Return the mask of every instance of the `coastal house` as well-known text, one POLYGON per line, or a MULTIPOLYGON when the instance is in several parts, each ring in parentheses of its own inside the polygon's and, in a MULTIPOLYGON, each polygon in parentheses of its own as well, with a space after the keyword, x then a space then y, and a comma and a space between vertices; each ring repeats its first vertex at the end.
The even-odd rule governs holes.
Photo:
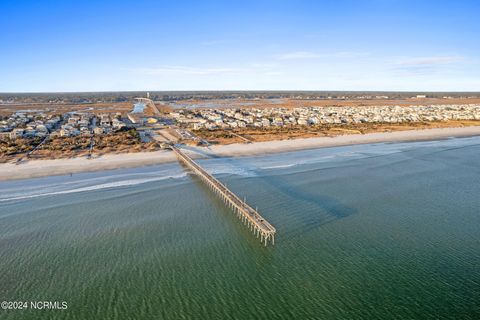
POLYGON ((193 125, 193 129, 196 130, 202 129, 204 126, 204 125, 205 124, 201 123, 197 122, 199 123, 194 123, 193 125))
POLYGON ((70 131, 66 129, 62 128, 63 129, 60 129, 59 133, 60 137, 69 137, 70 135, 70 131))
POLYGON ((130 121, 134 124, 136 124, 143 125, 144 123, 143 114, 137 113, 128 113, 127 116, 130 121))
POLYGON ((17 129, 13 129, 10 133, 10 139, 13 139, 22 138, 24 133, 24 129, 16 128, 17 129))

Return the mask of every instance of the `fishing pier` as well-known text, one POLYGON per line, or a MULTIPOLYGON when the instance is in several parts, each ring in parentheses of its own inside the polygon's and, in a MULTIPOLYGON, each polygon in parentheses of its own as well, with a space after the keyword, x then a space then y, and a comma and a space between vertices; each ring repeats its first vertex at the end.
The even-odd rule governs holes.
POLYGON ((255 236, 259 237, 262 243, 266 246, 270 242, 273 246, 276 229, 267 221, 254 209, 247 204, 246 201, 242 200, 234 193, 218 180, 206 171, 191 158, 181 150, 174 145, 170 145, 170 149, 175 153, 180 162, 187 166, 190 169, 218 195, 233 211, 244 224, 248 226, 255 236))

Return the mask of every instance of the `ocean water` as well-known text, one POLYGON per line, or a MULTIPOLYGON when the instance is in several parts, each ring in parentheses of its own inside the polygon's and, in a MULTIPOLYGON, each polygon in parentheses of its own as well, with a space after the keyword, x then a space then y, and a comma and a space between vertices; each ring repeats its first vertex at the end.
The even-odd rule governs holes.
POLYGON ((64 310, 0 310, 1 319, 480 319, 480 137, 427 142, 363 145, 314 150, 257 157, 203 159, 200 163, 258 210, 278 229, 275 246, 264 247, 201 181, 177 164, 6 182, 0 182, 0 301, 66 301, 69 307, 64 310))

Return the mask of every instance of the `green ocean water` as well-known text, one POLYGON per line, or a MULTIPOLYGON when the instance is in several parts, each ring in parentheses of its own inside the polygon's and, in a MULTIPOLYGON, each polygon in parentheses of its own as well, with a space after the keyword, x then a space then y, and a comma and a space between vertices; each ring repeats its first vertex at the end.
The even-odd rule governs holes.
POLYGON ((480 137, 429 142, 365 145, 286 153, 260 157, 203 159, 200 163, 258 210, 278 229, 275 246, 263 247, 218 198, 195 177, 188 174, 177 164, 0 183, 0 301, 66 301, 69 307, 64 310, 0 310, 1 319, 480 319, 480 137))

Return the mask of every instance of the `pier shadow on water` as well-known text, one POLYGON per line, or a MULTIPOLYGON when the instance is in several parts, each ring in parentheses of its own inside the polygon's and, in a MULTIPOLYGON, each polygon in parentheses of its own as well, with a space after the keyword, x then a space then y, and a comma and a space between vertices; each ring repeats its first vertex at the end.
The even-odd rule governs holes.
POLYGON ((327 224, 350 216, 359 213, 357 209, 345 205, 335 198, 322 194, 310 192, 295 184, 294 185, 285 178, 297 175, 294 173, 279 176, 275 175, 261 175, 260 178, 263 183, 276 192, 280 194, 277 198, 284 199, 282 202, 288 207, 288 212, 295 214, 295 218, 299 221, 301 225, 288 231, 288 235, 293 237, 299 234, 315 230, 327 224), (307 213, 303 210, 308 207, 307 213), (297 206, 300 202, 304 205, 297 206))
MULTIPOLYGON (((345 218, 357 213, 357 209, 345 205, 336 198, 322 194, 311 192, 306 190, 293 181, 296 179, 302 179, 301 175, 308 175, 323 169, 313 169, 306 172, 278 174, 266 174, 254 166, 246 164, 242 161, 234 158, 222 158, 223 163, 244 171, 255 173, 255 178, 244 178, 252 183, 256 184, 255 189, 260 188, 264 188, 278 194, 275 197, 288 208, 289 215, 293 213, 296 220, 302 225, 297 227, 292 235, 289 230, 290 237, 297 233, 302 233, 317 229, 326 224, 332 222, 345 218), (304 208, 308 208, 307 212, 302 211, 304 208), (302 206, 295 206, 301 202, 302 206)), ((281 232, 282 226, 273 221, 268 220, 281 232)), ((316 190, 313 180, 311 190, 316 190)), ((287 229, 292 228, 289 225, 287 229)))
POLYGON ((268 264, 268 261, 273 258, 272 254, 273 246, 269 245, 265 246, 260 240, 260 238, 255 236, 253 232, 249 229, 248 225, 244 224, 236 215, 231 208, 226 205, 196 174, 192 173, 190 169, 186 167, 182 163, 182 167, 189 172, 189 176, 192 182, 200 188, 205 194, 214 208, 213 212, 222 213, 220 216, 223 221, 226 221, 230 230, 222 230, 221 232, 227 233, 233 230, 236 236, 227 238, 235 240, 233 245, 236 247, 244 247, 248 248, 249 252, 254 251, 257 255, 256 260, 268 264))

